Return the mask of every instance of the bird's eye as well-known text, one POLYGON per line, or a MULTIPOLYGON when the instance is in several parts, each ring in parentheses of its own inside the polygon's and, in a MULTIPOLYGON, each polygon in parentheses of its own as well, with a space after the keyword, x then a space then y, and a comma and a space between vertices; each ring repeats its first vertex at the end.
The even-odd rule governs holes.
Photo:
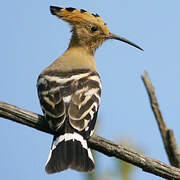
POLYGON ((91 28, 91 32, 96 32, 98 29, 98 27, 96 26, 92 26, 91 28))

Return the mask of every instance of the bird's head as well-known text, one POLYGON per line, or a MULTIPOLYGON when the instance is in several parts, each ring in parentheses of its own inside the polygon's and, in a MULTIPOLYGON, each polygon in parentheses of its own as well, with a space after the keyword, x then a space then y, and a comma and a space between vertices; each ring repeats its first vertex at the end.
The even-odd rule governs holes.
POLYGON ((72 31, 73 33, 72 38, 70 43, 70 47, 77 46, 82 46, 87 47, 93 55, 95 51, 105 40, 110 39, 114 39, 122 41, 131 45, 141 50, 142 50, 140 47, 126 39, 122 37, 116 35, 110 32, 108 28, 106 23, 104 23, 103 19, 97 14, 92 14, 82 9, 79 10, 74 8, 62 8, 54 6, 50 6, 50 10, 52 14, 67 22, 71 25, 72 25, 72 31))

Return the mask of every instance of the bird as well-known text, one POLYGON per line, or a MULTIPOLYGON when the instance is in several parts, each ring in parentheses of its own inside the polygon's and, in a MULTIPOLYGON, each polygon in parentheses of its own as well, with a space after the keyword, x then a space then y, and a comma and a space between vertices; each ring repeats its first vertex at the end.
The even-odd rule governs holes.
MULTIPOLYGON (((72 36, 67 50, 50 65, 41 72, 37 81, 37 87, 38 95, 41 107, 50 128, 58 134, 54 136, 48 159, 46 163, 45 171, 49 174, 60 172, 69 168, 82 172, 91 172, 95 167, 95 163, 90 149, 88 145, 87 140, 93 135, 98 112, 100 103, 102 86, 100 76, 97 69, 94 56, 96 50, 105 40, 113 39, 125 42, 141 50, 144 50, 134 43, 120 36, 114 34, 110 32, 107 25, 99 15, 88 12, 83 9, 78 9, 70 7, 65 8, 54 6, 50 6, 50 13, 69 23, 72 29, 72 36)), ((57 31, 61 34, 60 30, 57 31)))

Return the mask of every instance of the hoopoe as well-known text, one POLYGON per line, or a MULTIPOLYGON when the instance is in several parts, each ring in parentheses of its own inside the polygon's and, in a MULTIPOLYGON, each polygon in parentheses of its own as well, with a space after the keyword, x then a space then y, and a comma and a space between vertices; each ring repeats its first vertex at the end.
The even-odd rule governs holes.
POLYGON ((37 83, 38 95, 42 109, 46 119, 48 122, 50 127, 58 133, 58 135, 54 137, 48 160, 47 161, 45 169, 47 173, 53 173, 62 171, 69 168, 79 171, 90 172, 95 168, 93 157, 87 143, 87 139, 93 134, 100 102, 101 92, 101 81, 96 66, 94 55, 96 50, 105 40, 114 39, 125 42, 141 50, 143 50, 140 47, 124 38, 111 33, 110 32, 106 24, 98 14, 92 14, 82 9, 80 10, 73 8, 63 8, 52 6, 51 5, 50 10, 52 14, 69 23, 72 27, 72 35, 69 46, 62 56, 58 57, 50 66, 43 70, 39 76, 37 83))

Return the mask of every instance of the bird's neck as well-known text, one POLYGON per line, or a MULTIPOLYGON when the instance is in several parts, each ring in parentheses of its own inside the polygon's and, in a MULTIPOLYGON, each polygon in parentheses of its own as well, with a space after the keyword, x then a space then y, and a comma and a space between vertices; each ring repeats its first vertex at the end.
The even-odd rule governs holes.
POLYGON ((85 51, 87 51, 85 52, 93 56, 94 56, 95 52, 98 47, 97 43, 96 42, 88 41, 88 39, 84 37, 84 38, 78 36, 77 34, 73 33, 72 35, 68 49, 75 48, 80 48, 85 51))
POLYGON ((62 65, 62 67, 64 67, 76 69, 89 69, 93 71, 97 71, 95 60, 93 55, 89 53, 86 47, 70 46, 65 52, 59 59, 59 60, 62 65))

